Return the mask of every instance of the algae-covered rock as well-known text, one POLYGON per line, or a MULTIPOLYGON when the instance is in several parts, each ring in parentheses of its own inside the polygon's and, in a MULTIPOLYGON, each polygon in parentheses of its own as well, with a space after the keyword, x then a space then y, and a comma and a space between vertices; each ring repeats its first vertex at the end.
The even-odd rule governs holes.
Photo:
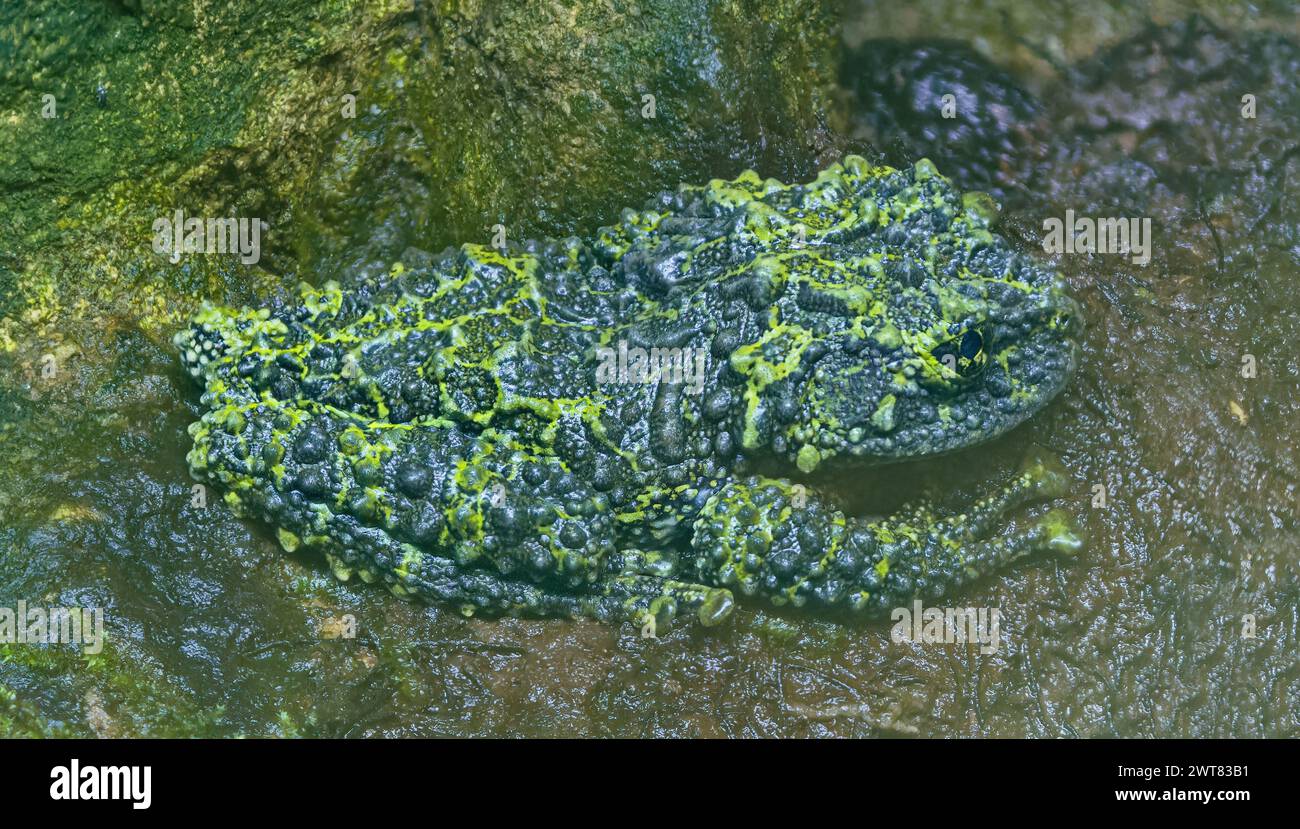
POLYGON ((23 700, 12 690, 0 683, 0 738, 45 738, 70 736, 69 730, 62 723, 52 722, 45 718, 35 706, 23 700))
POLYGON ((775 177, 805 176, 843 149, 827 123, 838 42, 828 3, 697 2, 451 3, 417 14, 405 24, 409 35, 390 44, 356 87, 356 118, 341 124, 312 186, 295 205, 295 223, 302 223, 302 259, 335 277, 366 266, 383 270, 410 248, 431 253, 451 244, 583 233, 616 220, 619 211, 679 182, 734 175, 749 166, 775 177))
POLYGON ((257 216, 268 224, 260 267, 296 281, 321 256, 349 259, 338 249, 361 241, 378 256, 396 256, 405 244, 440 245, 487 236, 499 221, 511 236, 569 231, 581 220, 598 224, 665 185, 756 167, 771 175, 807 174, 835 149, 826 123, 837 44, 830 4, 709 2, 522 4, 506 3, 286 3, 254 11, 238 3, 200 3, 177 12, 153 3, 56 2, 0 10, 0 51, 7 53, 0 103, 0 153, 12 161, 0 174, 6 198, 0 218, 12 243, 0 260, 0 340, 15 348, 25 324, 68 316, 77 299, 93 299, 92 317, 115 304, 153 329, 163 329, 200 296, 248 293, 248 274, 199 256, 173 267, 152 253, 150 224, 178 207, 195 216, 257 216))

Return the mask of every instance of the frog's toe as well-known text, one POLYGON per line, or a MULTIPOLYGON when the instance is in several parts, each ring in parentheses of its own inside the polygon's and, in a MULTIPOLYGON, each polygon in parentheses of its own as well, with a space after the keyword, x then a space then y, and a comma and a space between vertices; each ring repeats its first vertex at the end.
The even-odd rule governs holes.
POLYGON ((734 609, 734 600, 730 590, 723 588, 715 588, 708 591, 697 611, 698 618, 701 624, 706 627, 712 627, 720 624, 728 618, 734 609))
POLYGON ((1074 556, 1081 552, 1085 544, 1084 538, 1071 517, 1061 510, 1051 510, 1040 518, 1032 531, 1036 538, 1037 545, 1046 552, 1074 556))

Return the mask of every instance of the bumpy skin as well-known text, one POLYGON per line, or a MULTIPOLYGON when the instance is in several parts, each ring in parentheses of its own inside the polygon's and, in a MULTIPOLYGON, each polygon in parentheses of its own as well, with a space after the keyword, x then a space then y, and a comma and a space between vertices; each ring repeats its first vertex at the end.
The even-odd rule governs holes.
POLYGON ((593 239, 531 243, 508 252, 467 244, 423 272, 402 270, 349 288, 302 286, 298 303, 261 311, 205 307, 175 341, 189 370, 205 387, 188 463, 197 479, 219 486, 233 509, 276 525, 285 548, 321 547, 340 576, 384 581, 393 591, 489 612, 622 618, 659 626, 688 611, 710 625, 731 612, 734 589, 782 605, 814 604, 878 612, 950 589, 1038 549, 1074 550, 1080 542, 1055 512, 1021 536, 986 541, 1002 512, 1035 497, 1059 495, 1066 477, 1048 462, 1033 459, 1013 482, 962 515, 941 519, 922 507, 877 523, 846 516, 825 498, 795 483, 746 475, 754 460, 775 457, 804 472, 830 464, 886 462, 959 449, 1003 434, 1059 392, 1075 362, 1071 302, 1055 275, 1012 251, 991 230, 988 197, 957 193, 927 160, 901 172, 849 157, 805 185, 788 186, 752 173, 664 194, 593 239), (682 348, 703 362, 703 384, 668 375, 643 383, 602 370, 600 358, 626 348, 682 348))

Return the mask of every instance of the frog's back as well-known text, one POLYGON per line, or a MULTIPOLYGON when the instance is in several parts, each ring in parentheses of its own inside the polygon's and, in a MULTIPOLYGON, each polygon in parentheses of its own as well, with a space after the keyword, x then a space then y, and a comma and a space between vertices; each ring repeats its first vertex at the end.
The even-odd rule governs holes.
POLYGON ((332 282, 318 288, 303 287, 301 301, 284 332, 274 338, 278 365, 268 367, 251 354, 248 378, 280 399, 300 395, 365 417, 399 424, 437 419, 487 424, 521 400, 542 401, 585 396, 593 390, 590 355, 601 336, 616 327, 619 315, 636 313, 610 291, 593 290, 586 282, 593 268, 591 256, 554 242, 543 249, 510 252, 469 244, 420 270, 395 269, 391 274, 342 289, 332 282))

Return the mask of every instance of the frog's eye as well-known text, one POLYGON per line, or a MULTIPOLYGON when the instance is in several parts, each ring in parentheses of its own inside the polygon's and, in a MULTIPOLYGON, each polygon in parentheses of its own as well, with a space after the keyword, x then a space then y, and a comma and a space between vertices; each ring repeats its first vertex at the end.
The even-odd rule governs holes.
POLYGON ((962 336, 941 344, 932 351, 933 356, 946 368, 954 374, 964 378, 974 376, 982 370, 986 361, 984 350, 984 338, 979 330, 969 329, 962 336))

